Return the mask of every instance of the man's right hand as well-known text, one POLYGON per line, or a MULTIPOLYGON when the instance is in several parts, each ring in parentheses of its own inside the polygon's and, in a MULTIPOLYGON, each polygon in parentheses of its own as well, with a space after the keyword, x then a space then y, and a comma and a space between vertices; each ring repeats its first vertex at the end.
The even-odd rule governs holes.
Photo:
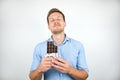
POLYGON ((40 65, 37 69, 37 71, 43 73, 41 72, 45 72, 52 68, 52 59, 54 58, 50 57, 47 57, 43 58, 40 65))

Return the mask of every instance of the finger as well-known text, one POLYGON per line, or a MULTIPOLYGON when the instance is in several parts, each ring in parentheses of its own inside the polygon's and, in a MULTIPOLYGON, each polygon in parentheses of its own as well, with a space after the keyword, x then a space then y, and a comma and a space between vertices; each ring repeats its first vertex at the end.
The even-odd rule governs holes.
POLYGON ((51 59, 45 58, 47 59, 43 59, 41 63, 44 64, 51 64, 52 63, 52 59, 51 59))
POLYGON ((41 65, 45 66, 43 65, 50 65, 51 66, 52 65, 52 61, 43 61, 42 60, 41 65))
POLYGON ((62 63, 66 63, 66 61, 60 58, 54 58, 57 60, 62 63))
POLYGON ((63 67, 64 67, 65 64, 60 62, 56 60, 56 61, 53 62, 53 64, 63 67))
POLYGON ((45 61, 51 61, 53 59, 51 57, 47 57, 42 59, 45 61))
POLYGON ((54 64, 52 64, 52 68, 53 67, 56 69, 62 71, 60 70, 64 70, 64 67, 54 64))
POLYGON ((51 65, 53 63, 51 62, 45 62, 41 64, 45 65, 51 65))
POLYGON ((45 68, 51 68, 53 66, 51 65, 44 65, 45 68))
POLYGON ((51 65, 53 64, 41 64, 40 67, 41 67, 47 68, 48 66, 48 68, 53 66, 51 65))

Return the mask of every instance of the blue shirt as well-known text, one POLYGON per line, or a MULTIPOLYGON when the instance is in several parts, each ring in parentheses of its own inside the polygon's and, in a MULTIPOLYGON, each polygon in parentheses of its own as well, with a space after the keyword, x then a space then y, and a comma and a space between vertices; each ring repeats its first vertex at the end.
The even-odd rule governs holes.
MULTIPOLYGON (((65 40, 64 41, 61 45, 57 45, 58 47, 58 57, 59 57, 69 62, 69 64, 73 67, 77 69, 83 69, 88 72, 88 68, 86 62, 84 50, 84 48, 82 44, 80 42, 66 36, 65 40)), ((50 37, 49 39, 45 41, 38 44, 35 48, 33 56, 33 60, 30 71, 33 71, 34 70, 39 66, 42 59, 43 58, 44 58, 47 52, 47 41, 53 41, 52 37, 51 39, 50 37)), ((74 80, 70 75, 62 73, 58 71, 53 68, 44 73, 44 80, 74 80)))

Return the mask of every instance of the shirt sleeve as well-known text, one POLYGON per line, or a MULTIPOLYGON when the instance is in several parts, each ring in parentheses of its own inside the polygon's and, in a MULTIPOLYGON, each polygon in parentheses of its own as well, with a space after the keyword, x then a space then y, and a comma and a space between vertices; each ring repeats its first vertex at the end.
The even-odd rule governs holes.
POLYGON ((79 50, 77 62, 77 67, 78 69, 82 69, 86 71, 87 72, 89 72, 86 61, 85 53, 84 48, 82 44, 79 45, 79 50))
POLYGON ((36 69, 37 69, 37 68, 40 64, 41 61, 40 50, 39 46, 37 45, 34 50, 33 57, 32 65, 31 66, 30 71, 32 71, 36 69))

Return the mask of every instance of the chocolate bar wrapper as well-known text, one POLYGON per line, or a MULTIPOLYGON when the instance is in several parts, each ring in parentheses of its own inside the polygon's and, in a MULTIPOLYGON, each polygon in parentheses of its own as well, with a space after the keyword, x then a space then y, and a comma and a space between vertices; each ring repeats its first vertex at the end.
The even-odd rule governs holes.
POLYGON ((48 53, 44 56, 47 57, 54 57, 54 58, 58 57, 58 53, 49 53, 51 54, 48 53))

